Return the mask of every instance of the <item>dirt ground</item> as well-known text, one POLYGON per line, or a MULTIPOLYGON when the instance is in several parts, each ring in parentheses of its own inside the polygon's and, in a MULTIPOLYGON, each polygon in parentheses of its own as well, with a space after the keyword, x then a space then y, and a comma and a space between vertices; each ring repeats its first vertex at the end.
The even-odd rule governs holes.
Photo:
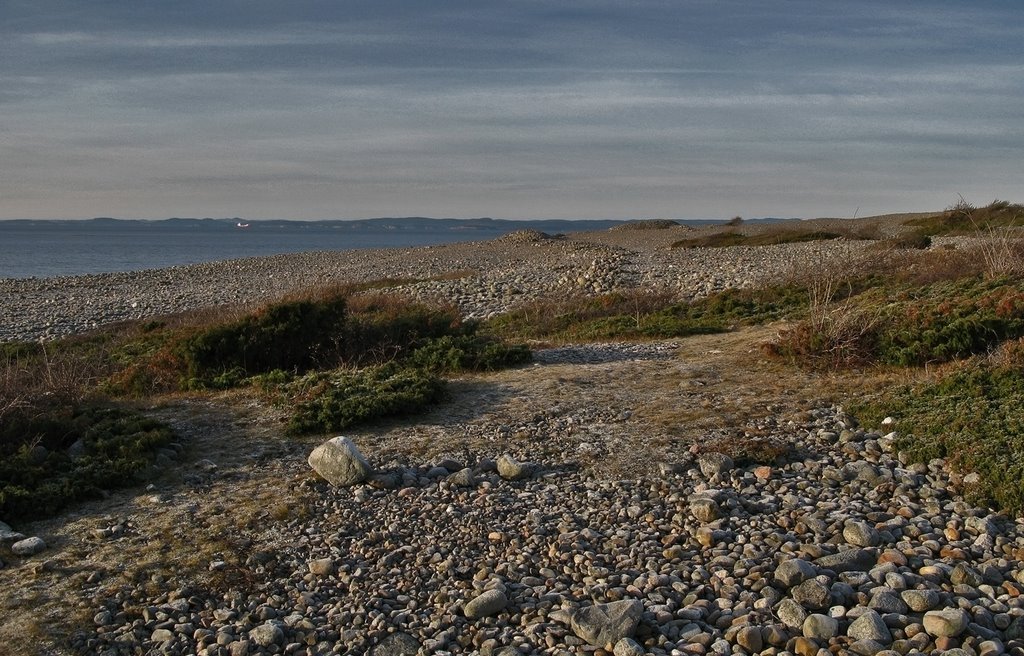
MULTIPOLYGON (((585 354, 572 362, 539 362, 512 370, 460 378, 450 384, 451 400, 423 415, 348 432, 375 466, 429 464, 444 456, 466 454, 492 458, 510 450, 541 462, 576 462, 600 476, 630 478, 657 474, 658 462, 672 462, 673 453, 706 439, 750 439, 766 426, 780 426, 812 408, 861 396, 895 381, 881 372, 837 376, 800 370, 764 354, 762 345, 784 327, 780 324, 640 346, 636 351, 608 349, 605 358, 585 354)), ((191 584, 224 585, 224 572, 210 572, 210 562, 240 563, 254 550, 272 547, 286 523, 307 513, 303 481, 313 476, 304 459, 323 437, 299 440, 283 436, 284 410, 238 392, 214 397, 172 397, 146 410, 177 429, 185 448, 183 458, 149 486, 115 493, 104 500, 82 504, 58 518, 15 527, 26 535, 40 535, 50 547, 41 554, 25 560, 6 556, 0 579, 0 655, 70 654, 63 644, 68 635, 92 624, 96 597, 114 597, 131 586, 146 586, 157 593, 191 584)), ((573 360, 572 348, 562 350, 562 360, 573 360)))

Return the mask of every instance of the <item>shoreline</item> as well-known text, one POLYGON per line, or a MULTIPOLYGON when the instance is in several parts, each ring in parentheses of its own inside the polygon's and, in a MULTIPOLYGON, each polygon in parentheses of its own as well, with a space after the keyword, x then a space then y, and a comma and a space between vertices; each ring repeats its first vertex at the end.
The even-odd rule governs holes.
POLYGON ((668 245, 693 231, 682 227, 678 229, 576 233, 555 239, 533 231, 518 231, 493 240, 428 246, 307 252, 256 257, 138 271, 41 278, 0 279, 0 295, 7 299, 0 320, 0 342, 47 340, 87 332, 104 325, 214 307, 258 305, 307 288, 390 279, 415 279, 391 288, 421 300, 440 299, 455 303, 466 317, 488 317, 530 300, 572 293, 596 294, 642 287, 668 289, 682 298, 694 298, 728 288, 751 286, 783 276, 798 266, 843 260, 864 247, 857 242, 833 241, 763 247, 673 250, 668 245))

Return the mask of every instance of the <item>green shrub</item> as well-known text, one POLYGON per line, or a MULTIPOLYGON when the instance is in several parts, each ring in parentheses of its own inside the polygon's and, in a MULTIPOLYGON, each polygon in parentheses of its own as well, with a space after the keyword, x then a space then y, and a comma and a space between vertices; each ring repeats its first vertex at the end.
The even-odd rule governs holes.
POLYGON ((447 335, 442 337, 431 339, 411 353, 405 362, 408 366, 425 369, 436 374, 464 371, 495 371, 528 362, 533 358, 528 348, 522 345, 507 345, 498 341, 475 335, 447 335))
POLYGON ((299 300, 270 305, 260 311, 235 322, 215 326, 202 330, 185 341, 182 348, 190 380, 207 381, 212 385, 229 382, 223 377, 236 378, 231 372, 242 372, 245 376, 279 369, 304 371, 318 364, 336 360, 341 351, 345 324, 345 299, 339 297, 321 301, 299 300))
POLYGON ((76 501, 98 497, 103 491, 137 484, 151 463, 155 451, 173 440, 174 434, 167 426, 128 410, 92 407, 72 408, 61 407, 42 413, 11 413, 0 425, 0 516, 7 520, 35 519, 52 515, 76 501), (67 450, 77 443, 80 453, 73 457, 67 450))
POLYGON ((933 458, 947 458, 953 467, 963 473, 977 472, 981 482, 964 490, 972 501, 993 504, 1017 514, 1024 509, 1024 415, 1020 412, 1024 399, 1024 370, 1018 365, 1004 367, 974 362, 959 368, 938 382, 915 387, 899 387, 880 400, 851 409, 862 422, 878 422, 882 416, 897 416, 898 448, 907 452, 914 461, 925 462, 933 458))
POLYGON ((541 301, 523 306, 489 320, 481 327, 484 332, 510 340, 544 339, 566 341, 589 341, 623 339, 661 339, 727 331, 736 323, 752 324, 778 319, 799 312, 807 303, 806 291, 798 285, 781 285, 771 287, 748 289, 731 289, 689 302, 675 302, 670 294, 644 291, 620 292, 593 297, 578 297, 554 301, 541 301))
POLYGON ((407 355, 413 350, 427 341, 449 335, 460 335, 473 333, 476 324, 462 322, 458 312, 455 308, 411 303, 407 299, 389 296, 352 298, 353 307, 346 324, 344 361, 349 364, 378 364, 407 355))
MULTIPOLYGON (((826 241, 842 238, 842 234, 830 231, 782 228, 771 228, 756 234, 746 235, 733 230, 722 231, 705 236, 678 240, 671 245, 672 248, 724 248, 736 246, 766 246, 817 241, 826 241)), ((731 222, 727 225, 738 225, 731 222)))
POLYGON ((925 234, 918 232, 911 232, 886 240, 881 241, 874 245, 872 245, 879 249, 916 250, 924 250, 929 248, 932 243, 931 237, 925 234))
POLYGON ((839 303, 834 302, 812 310, 811 316, 782 334, 777 342, 770 347, 771 351, 803 362, 836 366, 873 362, 902 366, 918 366, 960 359, 992 350, 1007 340, 1024 336, 1024 282, 1013 280, 987 281, 979 277, 974 277, 909 288, 882 287, 839 303))
POLYGON ((288 424, 288 431, 294 434, 323 433, 337 431, 378 418, 416 413, 443 400, 445 393, 444 381, 423 369, 399 368, 394 363, 355 371, 313 374, 297 381, 290 386, 289 392, 293 400, 294 413, 288 424))
POLYGON ((953 234, 968 234, 991 231, 1000 228, 1024 226, 1024 206, 1003 201, 996 200, 984 207, 976 207, 961 198, 943 212, 909 221, 905 224, 916 227, 919 234, 930 236, 953 234))

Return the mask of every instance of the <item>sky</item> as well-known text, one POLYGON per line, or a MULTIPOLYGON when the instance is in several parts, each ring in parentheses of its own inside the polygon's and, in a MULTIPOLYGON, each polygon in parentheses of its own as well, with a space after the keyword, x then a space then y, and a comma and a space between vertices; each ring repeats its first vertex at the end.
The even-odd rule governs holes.
POLYGON ((1024 5, 1018 0, 542 0, 372 0, 0 0, 0 218, 120 218, 215 217, 333 219, 397 216, 528 218, 685 218, 858 216, 941 209, 958 201, 1024 200, 1024 5))

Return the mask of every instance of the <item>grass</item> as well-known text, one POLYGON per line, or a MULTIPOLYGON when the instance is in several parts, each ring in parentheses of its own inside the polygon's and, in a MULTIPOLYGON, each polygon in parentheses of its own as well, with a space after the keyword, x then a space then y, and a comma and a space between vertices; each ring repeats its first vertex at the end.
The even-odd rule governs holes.
MULTIPOLYGON (((382 418, 419 412, 445 399, 445 376, 464 371, 489 371, 522 364, 531 357, 521 341, 572 342, 661 339, 728 331, 735 327, 786 319, 792 323, 767 350, 800 365, 837 370, 877 365, 912 369, 968 359, 1006 348, 1024 337, 1024 279, 1018 242, 991 240, 980 249, 885 250, 865 262, 843 262, 846 272, 826 269, 763 288, 726 291, 685 303, 658 289, 537 301, 479 324, 461 321, 454 307, 418 304, 380 291, 374 284, 318 289, 252 310, 229 308, 119 325, 87 336, 46 344, 7 344, 0 346, 0 453, 8 466, 0 471, 1 511, 11 518, 32 508, 48 512, 112 486, 132 484, 147 471, 153 451, 174 437, 119 408, 118 401, 172 392, 248 387, 277 401, 288 410, 290 433, 328 433, 382 418), (88 458, 70 458, 67 448, 79 439, 88 446, 88 458)), ((1018 400, 1011 393, 1017 378, 1005 368, 950 378, 920 392, 933 403, 915 405, 910 397, 879 398, 926 425, 966 426, 976 421, 979 428, 964 439, 985 441, 985 434, 1009 436, 1016 427, 1006 409, 1018 400), (945 403, 962 392, 967 400, 945 403)), ((1019 206, 999 202, 986 208, 952 208, 946 213, 960 225, 1007 228, 1019 220, 1019 206)), ((779 228, 753 238, 726 229, 713 238, 741 243, 773 243, 836 238, 841 235, 779 228)), ((953 459, 958 466, 979 468, 985 454, 1021 447, 1006 436, 994 446, 978 443, 976 459, 953 459)), ((957 453, 960 441, 937 442, 934 435, 908 449, 916 453, 957 453)), ((1018 503, 1009 483, 994 477, 989 497, 1000 504, 1018 503)), ((750 459, 771 459, 771 449, 750 459)))
POLYGON ((51 342, 0 345, 0 514, 5 519, 47 516, 104 490, 137 484, 146 476, 155 452, 175 438, 168 428, 121 407, 121 401, 172 392, 209 390, 248 386, 272 395, 290 410, 290 432, 325 432, 384 417, 418 412, 444 399, 444 375, 460 371, 495 370, 530 360, 528 349, 477 333, 477 324, 462 322, 453 307, 413 303, 395 296, 372 292, 373 283, 365 286, 317 289, 248 311, 234 308, 197 312, 115 326, 88 336, 51 342))
MULTIPOLYGON (((773 228, 757 234, 749 235, 733 230, 726 230, 699 237, 678 240, 672 244, 671 248, 723 248, 737 246, 764 246, 832 240, 842 238, 844 234, 829 231, 780 228, 773 228)), ((740 223, 728 223, 734 226, 740 223)))
POLYGON ((1024 336, 1024 279, 1010 278, 991 280, 977 276, 916 286, 885 279, 878 286, 839 301, 827 298, 811 306, 810 317, 784 332, 770 348, 771 352, 811 365, 835 367, 876 363, 908 367, 938 364, 987 352, 1006 341, 1024 336))
POLYGON ((914 232, 923 236, 987 234, 994 230, 1003 228, 1024 227, 1024 205, 1014 204, 1007 201, 996 200, 984 207, 976 207, 966 201, 961 197, 958 202, 938 214, 907 221, 905 225, 915 228, 914 232))
POLYGON ((1020 412, 1024 399, 1024 349, 1018 340, 1011 347, 1016 353, 1011 363, 998 363, 988 359, 974 360, 954 367, 936 380, 898 388, 879 399, 852 409, 867 425, 877 425, 882 417, 893 415, 897 418, 897 448, 906 452, 914 462, 927 462, 934 458, 946 458, 960 474, 977 473, 979 480, 966 486, 964 492, 972 502, 996 506, 1015 513, 1024 512, 1024 416, 1020 412))
POLYGON ((557 342, 580 342, 637 339, 662 339, 726 331, 740 323, 760 323, 794 315, 806 302, 805 292, 799 285, 785 284, 767 288, 727 290, 702 299, 685 302, 672 301, 672 295, 655 290, 640 290, 585 297, 540 301, 522 306, 487 322, 481 329, 485 333, 506 340, 537 340, 557 342))
POLYGON ((102 491, 131 486, 145 480, 156 450, 174 441, 174 434, 167 426, 126 409, 87 406, 73 408, 59 407, 43 412, 16 411, 8 414, 0 426, 0 516, 7 520, 36 519, 54 514, 75 501, 99 497, 102 491))

